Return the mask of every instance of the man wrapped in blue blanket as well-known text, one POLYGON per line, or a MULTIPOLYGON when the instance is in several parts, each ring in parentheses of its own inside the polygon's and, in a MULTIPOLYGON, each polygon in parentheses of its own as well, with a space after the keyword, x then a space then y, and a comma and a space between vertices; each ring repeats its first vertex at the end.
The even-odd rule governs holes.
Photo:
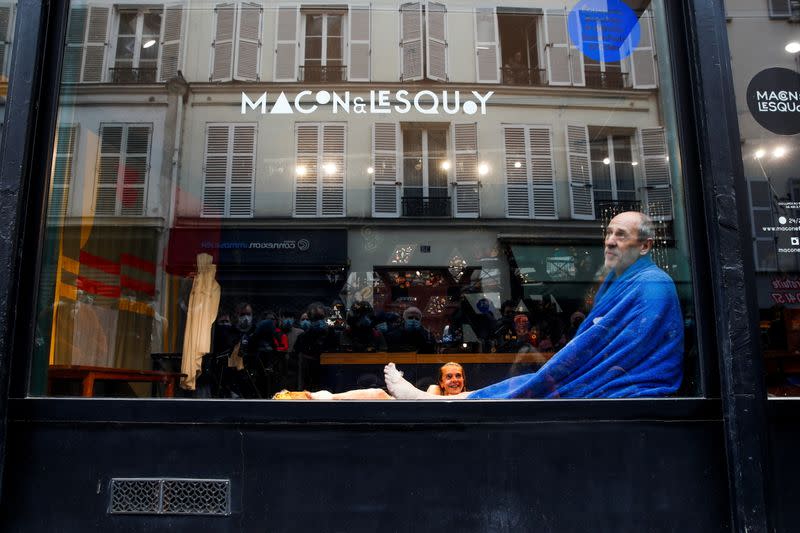
MULTIPOLYGON (((476 391, 459 395, 463 398, 478 399, 556 398, 626 398, 666 396, 677 391, 682 380, 683 336, 683 321, 673 280, 647 257, 654 242, 654 227, 650 217, 638 212, 624 212, 612 219, 608 226, 605 239, 605 266, 608 273, 595 298, 594 305, 572 340, 535 373, 517 376, 476 391)), ((412 386, 391 363, 385 367, 386 384, 391 394, 398 399, 451 399, 455 398, 429 395, 412 386)))

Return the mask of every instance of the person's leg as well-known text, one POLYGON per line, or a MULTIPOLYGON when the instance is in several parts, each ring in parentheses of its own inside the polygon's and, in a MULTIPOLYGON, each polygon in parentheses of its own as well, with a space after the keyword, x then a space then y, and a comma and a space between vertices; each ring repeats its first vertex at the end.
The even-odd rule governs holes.
POLYGON ((272 399, 289 400, 392 400, 394 398, 381 389, 359 389, 334 394, 328 391, 322 390, 316 392, 300 391, 293 392, 284 390, 276 394, 272 399))
POLYGON ((375 388, 370 389, 360 389, 348 391, 341 393, 332 394, 331 400, 393 400, 394 398, 381 389, 375 388))
POLYGON ((428 393, 420 390, 415 387, 409 382, 403 378, 402 372, 397 369, 394 363, 388 363, 384 369, 385 380, 387 387, 394 398, 398 399, 407 400, 425 399, 428 400, 448 400, 466 398, 469 393, 465 392, 457 395, 441 396, 428 393))

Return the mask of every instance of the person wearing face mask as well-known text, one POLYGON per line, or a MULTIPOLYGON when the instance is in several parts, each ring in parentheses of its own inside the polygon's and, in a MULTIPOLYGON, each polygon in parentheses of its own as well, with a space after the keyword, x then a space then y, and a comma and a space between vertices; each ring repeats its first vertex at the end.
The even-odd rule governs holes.
POLYGON ((422 324, 422 314, 418 307, 409 307, 403 313, 403 322, 401 327, 387 334, 387 343, 390 351, 395 352, 405 352, 410 351, 420 353, 434 353, 435 347, 435 342, 431 334, 422 324))
POLYGON ((382 333, 373 327, 373 308, 367 301, 357 301, 352 304, 347 316, 347 327, 339 334, 338 345, 338 351, 349 352, 384 352, 387 348, 386 342, 382 333))
POLYGON ((333 351, 336 347, 336 334, 327 324, 327 308, 320 302, 311 303, 306 312, 308 323, 308 329, 298 336, 294 346, 293 366, 292 371, 297 377, 297 386, 299 390, 306 389, 315 390, 319 388, 321 373, 320 357, 323 352, 333 351))

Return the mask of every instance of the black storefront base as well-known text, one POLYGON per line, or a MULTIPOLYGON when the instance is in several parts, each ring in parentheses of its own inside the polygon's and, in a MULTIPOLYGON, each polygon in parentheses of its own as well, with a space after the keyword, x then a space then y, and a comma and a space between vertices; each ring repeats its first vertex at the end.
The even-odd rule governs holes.
POLYGON ((347 531, 415 532, 454 529, 472 532, 539 531, 576 532, 666 531, 700 532, 729 531, 726 466, 719 402, 706 400, 620 401, 469 402, 422 404, 411 402, 331 403, 66 400, 12 401, 9 456, 28 459, 7 464, 11 489, 3 502, 3 521, 8 531, 207 531, 347 531), (231 479, 231 516, 223 517, 116 516, 107 514, 110 478, 163 477, 231 479), (47 483, 25 482, 34 472, 47 483))

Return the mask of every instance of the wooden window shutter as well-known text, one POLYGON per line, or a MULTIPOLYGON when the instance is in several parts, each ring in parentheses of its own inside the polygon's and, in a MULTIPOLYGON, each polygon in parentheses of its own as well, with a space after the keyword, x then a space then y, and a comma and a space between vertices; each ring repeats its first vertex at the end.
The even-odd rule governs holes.
POLYGON ((349 8, 349 44, 348 81, 370 81, 371 75, 371 11, 369 5, 356 5, 349 8))
POLYGON ((318 176, 321 171, 318 166, 320 137, 319 124, 296 124, 296 158, 295 179, 294 216, 316 216, 318 212, 319 198, 318 176))
POLYGON ((274 69, 274 81, 281 82, 293 82, 298 80, 298 38, 300 17, 298 6, 282 6, 277 9, 276 26, 276 43, 274 69))
POLYGON ((644 128, 640 130, 640 142, 643 165, 645 198, 646 212, 655 220, 663 221, 672 220, 673 216, 672 188, 665 132, 664 128, 644 128))
POLYGON ((540 219, 558 219, 555 177, 552 150, 552 133, 550 127, 539 127, 533 126, 528 129, 530 152, 530 161, 532 192, 533 217, 540 219))
POLYGON ((247 2, 240 4, 237 22, 235 63, 236 67, 234 78, 245 81, 257 81, 260 77, 260 63, 262 42, 261 37, 262 33, 263 7, 260 3, 247 2))
POLYGON ((346 137, 346 129, 344 124, 323 124, 322 129, 322 151, 320 164, 321 172, 321 210, 318 214, 322 216, 332 217, 345 215, 346 137))
POLYGON ((228 176, 230 172, 229 167, 230 152, 229 145, 231 134, 229 124, 208 124, 206 130, 203 173, 203 184, 201 216, 206 217, 223 217, 226 213, 228 176))
POLYGON ((236 5, 232 3, 215 5, 215 34, 212 46, 213 51, 212 56, 212 64, 211 81, 231 81, 233 72, 234 42, 234 38, 236 15, 236 5))
POLYGON ((480 215, 480 184, 478 176, 478 156, 477 123, 457 123, 452 125, 452 132, 455 160, 454 172, 455 176, 455 217, 475 218, 480 215))
POLYGON ((649 10, 641 16, 639 25, 641 37, 637 46, 631 49, 630 65, 633 89, 652 89, 657 88, 657 71, 656 64, 655 45, 652 16, 649 10))
POLYGON ((400 169, 399 164, 400 152, 399 143, 400 139, 399 124, 395 123, 377 123, 373 125, 372 140, 373 198, 372 205, 373 217, 398 217, 400 213, 400 169))
POLYGON ((566 130, 568 169, 572 219, 595 220, 595 215, 593 192, 592 188, 593 182, 590 161, 588 129, 585 125, 567 125, 566 130))
POLYGON ((95 198, 95 215, 105 215, 139 216, 144 214, 149 167, 149 160, 152 126, 148 124, 102 124, 100 131, 100 150, 97 171, 95 198))
POLYGON ((475 13, 476 70, 478 83, 499 83, 501 79, 501 64, 498 23, 496 13, 496 8, 476 8, 475 13))
POLYGON ((231 148, 231 157, 228 202, 226 215, 230 217, 243 218, 253 217, 254 207, 255 160, 256 154, 257 128, 255 124, 238 124, 230 126, 232 139, 231 148))
POLYGON ((125 133, 125 149, 121 169, 120 200, 119 214, 127 216, 143 215, 145 207, 147 179, 149 171, 149 159, 152 129, 150 125, 127 125, 125 133))
POLYGON ((447 61, 447 7, 442 3, 432 2, 428 2, 425 18, 426 26, 426 74, 428 79, 440 81, 447 81, 448 78, 447 73, 448 68, 447 61))
POLYGON ((504 132, 505 167, 506 185, 506 210, 508 218, 529 218, 531 214, 531 195, 529 173, 529 160, 526 128, 522 126, 505 126, 504 132))
POLYGON ((567 15, 565 9, 545 9, 544 15, 546 63, 549 85, 567 86, 572 84, 571 55, 567 25, 567 15))
POLYGON ((75 7, 70 10, 66 35, 66 43, 63 60, 62 75, 62 81, 65 83, 76 83, 81 81, 81 75, 84 45, 88 12, 88 7, 75 7))
POLYGON ((124 125, 102 125, 100 132, 100 152, 97 173, 97 180, 95 195, 95 215, 115 215, 117 210, 117 187, 121 166, 124 137, 124 125))
POLYGON ((182 54, 182 45, 184 21, 184 5, 181 3, 165 4, 162 28, 161 45, 159 52, 159 80, 163 82, 167 81, 176 76, 181 66, 182 54))
POLYGON ((55 154, 52 169, 51 191, 48 203, 48 216, 61 217, 66 216, 68 212, 68 204, 69 192, 74 172, 74 166, 78 137, 78 125, 74 124, 58 125, 56 137, 55 154))
POLYGON ((423 27, 422 3, 417 2, 402 4, 400 10, 401 32, 401 80, 406 81, 420 80, 424 77, 423 66, 423 51, 422 47, 423 27))
POLYGON ((9 74, 9 62, 14 30, 14 15, 15 13, 14 4, 2 3, 0 6, 0 74, 7 78, 9 74))
POLYGON ((90 6, 88 13, 88 18, 83 52, 82 79, 83 82, 103 82, 109 20, 111 11, 109 7, 90 6))

